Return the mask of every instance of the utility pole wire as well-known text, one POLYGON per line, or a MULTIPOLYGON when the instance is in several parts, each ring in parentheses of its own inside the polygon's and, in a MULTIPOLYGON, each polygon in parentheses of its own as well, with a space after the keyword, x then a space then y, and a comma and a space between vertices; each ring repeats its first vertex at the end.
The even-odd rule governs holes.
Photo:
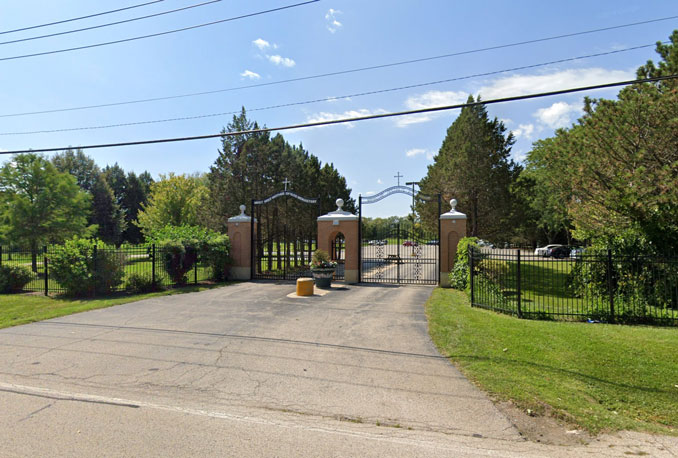
POLYGON ((304 2, 284 6, 224 19, 182 28, 140 36, 88 45, 29 54, 20 55, 0 58, 0 61, 7 61, 47 55, 70 52, 80 50, 88 49, 134 41, 161 36, 197 29, 223 23, 289 9, 318 2, 321 0, 309 0, 304 2))
POLYGON ((75 107, 54 109, 20 113, 0 114, 0 118, 5 117, 23 116, 82 110, 115 106, 144 103, 206 95, 282 84, 366 71, 392 67, 428 61, 436 60, 463 55, 546 41, 609 30, 629 27, 674 19, 678 19, 678 15, 644 21, 585 31, 548 37, 544 37, 526 41, 469 50, 402 61, 325 73, 269 82, 205 91, 133 100, 75 107))
POLYGON ((0 35, 23 31, 55 25, 91 18, 123 11, 141 7, 157 3, 163 2, 165 0, 156 0, 148 2, 134 5, 126 7, 94 14, 63 20, 38 25, 25 27, 12 30, 0 31, 0 35))
MULTIPOLYGON (((531 69, 554 64, 613 54, 655 46, 655 44, 648 44, 620 50, 616 50, 540 63, 487 72, 480 73, 434 81, 376 90, 339 96, 335 96, 273 105, 247 109, 248 112, 262 111, 281 108, 354 98, 430 86, 451 82, 527 69, 531 69)), ((55 133, 88 130, 94 130, 171 122, 195 120, 228 115, 239 114, 241 110, 232 111, 150 120, 125 122, 113 124, 103 125, 29 131, 0 132, 0 136, 27 135, 55 133)))
POLYGON ((92 30, 133 22, 150 18, 161 16, 195 8, 219 2, 222 0, 211 0, 209 1, 184 7, 134 18, 108 23, 77 29, 54 33, 8 41, 0 42, 0 45, 4 45, 41 39, 53 37, 75 33, 92 30))
MULTIPOLYGON (((678 74, 668 75, 669 76, 631 80, 565 89, 561 90, 500 98, 461 104, 449 105, 420 109, 362 116, 357 117, 306 123, 277 127, 256 129, 243 131, 229 132, 196 136, 170 138, 114 143, 79 146, 76 148, 82 150, 166 143, 189 141, 262 133, 331 125, 394 117, 444 111, 482 105, 486 105, 502 103, 539 98, 606 88, 616 87, 678 79, 678 74)), ((0 151, 0 155, 32 153, 59 152, 73 147, 71 145, 66 147, 59 147, 6 151, 0 151)))

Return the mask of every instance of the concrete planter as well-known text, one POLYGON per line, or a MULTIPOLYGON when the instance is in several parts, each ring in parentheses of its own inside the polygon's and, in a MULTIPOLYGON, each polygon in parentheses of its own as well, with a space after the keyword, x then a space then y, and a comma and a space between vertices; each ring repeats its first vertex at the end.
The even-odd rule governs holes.
POLYGON ((311 272, 316 286, 322 288, 329 288, 336 268, 316 268, 311 270, 311 272))

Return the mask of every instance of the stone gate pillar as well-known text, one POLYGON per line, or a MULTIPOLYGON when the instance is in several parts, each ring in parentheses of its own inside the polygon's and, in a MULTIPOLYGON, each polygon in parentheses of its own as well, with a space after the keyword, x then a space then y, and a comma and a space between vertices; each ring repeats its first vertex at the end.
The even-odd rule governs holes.
POLYGON ((360 246, 359 235, 359 220, 358 216, 342 210, 344 203, 343 199, 337 199, 336 203, 338 207, 336 210, 317 218, 318 236, 318 248, 330 252, 332 242, 339 233, 343 233, 345 240, 345 271, 344 278, 346 283, 351 284, 359 283, 359 269, 358 259, 360 246))
POLYGON ((234 280, 251 280, 251 237, 252 221, 251 217, 245 214, 246 205, 240 205, 241 214, 228 219, 228 234, 231 245, 231 255, 233 262, 230 271, 229 279, 234 280))
POLYGON ((440 257, 440 286, 445 287, 450 287, 449 273, 453 270, 457 249, 457 245, 460 239, 466 236, 466 223, 467 218, 465 214, 456 211, 457 202, 455 198, 450 201, 451 211, 440 215, 440 224, 441 222, 440 237, 441 250, 440 257))

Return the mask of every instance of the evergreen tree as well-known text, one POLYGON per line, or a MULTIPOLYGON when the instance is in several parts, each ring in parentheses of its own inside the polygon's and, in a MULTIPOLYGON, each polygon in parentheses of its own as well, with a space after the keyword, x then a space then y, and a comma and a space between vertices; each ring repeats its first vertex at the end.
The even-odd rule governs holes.
POLYGON ((91 192, 92 196, 92 213, 91 222, 97 226, 97 236, 106 243, 118 245, 122 242, 122 234, 127 225, 124 217, 124 213, 116 201, 114 194, 104 175, 100 174, 95 182, 91 192))
MULTIPOLYGON (((150 190, 150 185, 148 185, 139 177, 133 172, 127 174, 127 185, 123 200, 123 207, 125 211, 125 219, 127 226, 123 234, 124 240, 130 243, 137 244, 143 242, 143 236, 139 227, 132 223, 138 219, 138 214, 143 205, 147 203, 150 190)), ((148 172, 143 172, 149 176, 148 172)))
MULTIPOLYGON (((432 165, 429 165, 426 177, 420 182, 421 192, 429 195, 442 194, 444 203, 454 197, 458 202, 458 210, 467 213, 468 233, 473 236, 485 237, 495 240, 506 239, 506 229, 511 223, 513 200, 509 189, 521 169, 510 158, 510 151, 515 139, 511 133, 506 136, 506 129, 503 123, 497 119, 490 120, 484 105, 480 104, 463 108, 459 116, 448 129, 446 137, 432 165)), ((437 223, 437 202, 424 203, 417 201, 416 208, 427 227, 434 227, 437 223)), ((467 103, 474 103, 474 98, 470 96, 467 103)))
POLYGON ((92 190, 101 172, 100 169, 92 158, 86 155, 79 149, 75 150, 69 149, 63 152, 55 154, 51 160, 57 170, 63 173, 68 173, 74 176, 78 185, 84 190, 91 193, 92 190))

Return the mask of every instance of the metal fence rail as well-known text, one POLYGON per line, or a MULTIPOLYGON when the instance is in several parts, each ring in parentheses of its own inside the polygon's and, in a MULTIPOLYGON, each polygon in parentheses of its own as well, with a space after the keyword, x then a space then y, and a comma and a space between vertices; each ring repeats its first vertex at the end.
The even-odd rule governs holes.
MULTIPOLYGON (((163 248, 152 246, 123 246, 119 248, 93 250, 93 263, 97 257, 105 256, 114 259, 123 270, 123 279, 121 284, 111 288, 113 292, 125 291, 130 289, 130 278, 135 277, 147 280, 157 287, 166 287, 177 286, 165 268, 163 259, 167 252, 163 248)), ((31 272, 31 279, 22 290, 25 292, 40 292, 46 294, 61 294, 66 292, 65 288, 54 279, 50 269, 51 263, 50 259, 57 247, 52 245, 43 247, 37 250, 4 247, 0 246, 0 265, 9 266, 22 266, 31 272)), ((186 274, 187 280, 186 284, 197 284, 213 278, 212 268, 204 261, 203 256, 198 255, 197 261, 186 274)), ((94 288, 91 293, 97 294, 94 288)))
POLYGON ((678 259, 665 259, 643 256, 628 256, 615 254, 610 251, 603 253, 578 255, 574 258, 557 259, 538 256, 519 250, 500 250, 471 248, 469 259, 471 302, 472 306, 485 308, 526 318, 654 324, 678 325, 678 259))

